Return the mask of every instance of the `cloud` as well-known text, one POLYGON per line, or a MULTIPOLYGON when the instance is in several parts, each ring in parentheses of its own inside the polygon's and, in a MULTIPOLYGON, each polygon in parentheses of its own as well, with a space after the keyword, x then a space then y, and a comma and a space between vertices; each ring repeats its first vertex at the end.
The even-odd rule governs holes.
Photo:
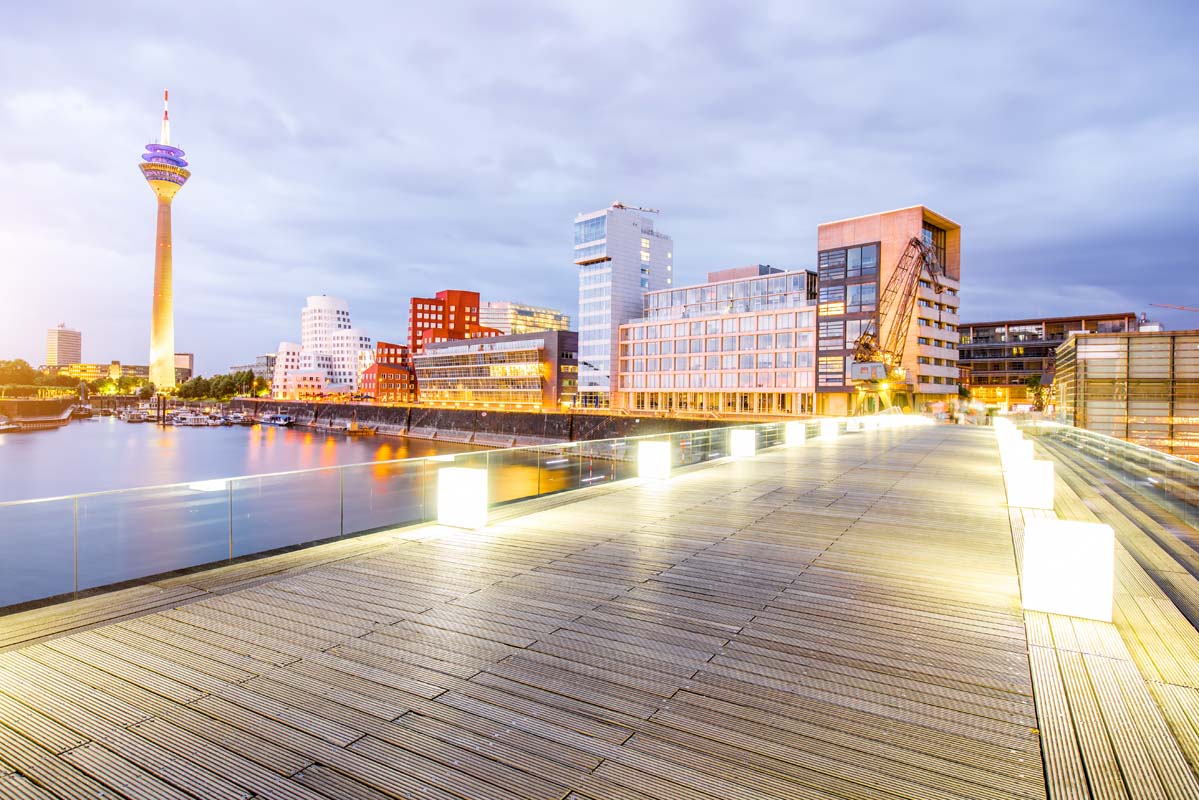
POLYGON ((156 134, 158 91, 170 85, 174 138, 187 150, 195 172, 175 207, 177 340, 209 374, 298 337, 298 310, 308 294, 337 293, 349 299, 355 320, 378 339, 403 339, 407 298, 447 288, 478 288, 486 297, 558 306, 575 315, 577 290, 569 255, 572 216, 618 200, 664 209, 656 224, 675 238, 676 283, 701 280, 708 269, 753 262, 810 268, 818 222, 923 202, 963 224, 963 308, 966 319, 1133 309, 1199 292, 1194 276, 1199 123, 1194 85, 1196 14, 1189 2, 1133 7, 1062 2, 952 3, 853 2, 497 4, 480 0, 404 10, 383 2, 355 6, 206 3, 172 8, 171 22, 147 38, 143 21, 161 13, 150 3, 24 5, 0 32, 0 272, 9 299, 0 303, 0 355, 40 360, 44 329, 63 320, 83 330, 86 359, 146 361, 154 203, 136 168, 142 145, 156 134))

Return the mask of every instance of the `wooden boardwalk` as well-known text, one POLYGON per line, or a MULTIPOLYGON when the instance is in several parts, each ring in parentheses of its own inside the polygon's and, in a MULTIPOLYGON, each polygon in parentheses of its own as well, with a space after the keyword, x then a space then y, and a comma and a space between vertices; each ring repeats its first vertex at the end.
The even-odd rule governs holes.
POLYGON ((483 532, 429 527, 369 536, 172 580, 116 595, 0 618, 0 758, 0 798, 459 798, 549 800, 764 798, 1041 798, 1047 789, 1010 525, 990 432, 941 427, 859 434, 691 471, 667 483, 629 483, 515 507, 483 532))

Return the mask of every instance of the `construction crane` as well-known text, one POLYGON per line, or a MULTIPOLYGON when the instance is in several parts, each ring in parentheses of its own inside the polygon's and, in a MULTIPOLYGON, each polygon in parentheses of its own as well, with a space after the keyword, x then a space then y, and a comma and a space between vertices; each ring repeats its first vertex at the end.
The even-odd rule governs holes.
POLYGON ((1181 305, 1163 304, 1151 303, 1150 305, 1154 307, 1166 308, 1184 311, 1199 312, 1199 307, 1194 307, 1181 305))
POLYGON ((876 312, 858 338, 850 368, 850 377, 857 387, 858 393, 857 413, 868 413, 872 405, 890 409, 897 394, 896 387, 906 387, 910 404, 913 391, 902 366, 904 350, 908 336, 911 317, 915 306, 921 277, 926 274, 935 293, 940 296, 946 289, 940 278, 944 273, 933 248, 925 244, 920 237, 912 237, 900 257, 881 297, 876 312))

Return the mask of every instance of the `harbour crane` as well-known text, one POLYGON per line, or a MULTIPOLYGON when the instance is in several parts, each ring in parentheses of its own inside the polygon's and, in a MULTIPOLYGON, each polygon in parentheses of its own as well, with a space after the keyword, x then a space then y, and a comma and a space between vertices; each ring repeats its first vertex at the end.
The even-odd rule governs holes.
POLYGON ((1199 307, 1195 307, 1182 305, 1164 304, 1151 303, 1150 305, 1154 307, 1166 308, 1185 311, 1195 312, 1199 312, 1199 307))
POLYGON ((858 338, 850 367, 850 379, 857 387, 858 396, 857 413, 869 413, 869 406, 892 407, 900 389, 906 391, 909 404, 914 394, 914 389, 902 366, 903 356, 922 276, 926 274, 934 292, 939 296, 947 289, 940 278, 945 274, 934 249, 917 236, 909 241, 888 281, 878 304, 876 312, 858 338))
POLYGON ((611 207, 621 209, 634 210, 649 213, 660 213, 659 209, 640 207, 627 205, 619 201, 614 201, 611 207))

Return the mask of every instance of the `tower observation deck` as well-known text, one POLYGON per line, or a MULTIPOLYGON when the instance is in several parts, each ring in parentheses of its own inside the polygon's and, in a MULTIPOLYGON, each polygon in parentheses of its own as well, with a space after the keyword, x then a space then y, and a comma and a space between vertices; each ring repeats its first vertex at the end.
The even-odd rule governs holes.
POLYGON ((169 94, 164 90, 164 109, 159 142, 147 144, 140 169, 157 198, 157 216, 149 376, 158 391, 175 387, 174 356, 173 272, 172 259, 171 207, 174 196, 190 177, 184 150, 170 145, 170 127, 167 103, 169 94))

